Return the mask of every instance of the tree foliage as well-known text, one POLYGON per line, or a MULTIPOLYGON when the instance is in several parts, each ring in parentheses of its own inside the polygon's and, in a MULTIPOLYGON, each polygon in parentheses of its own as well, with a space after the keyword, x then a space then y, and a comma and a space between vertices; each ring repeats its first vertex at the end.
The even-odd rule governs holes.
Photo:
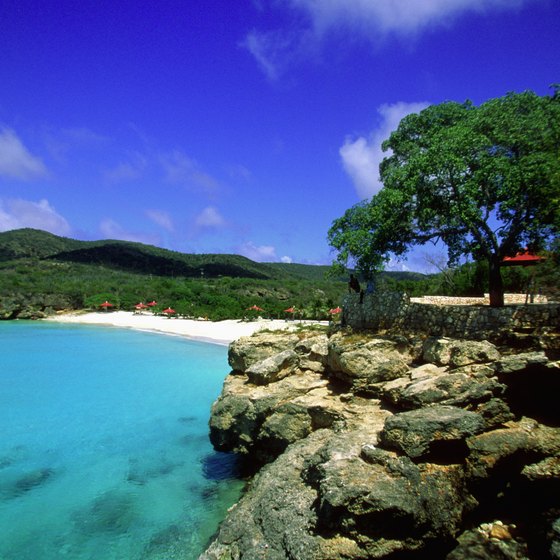
POLYGON ((407 115, 384 143, 383 150, 392 152, 380 164, 381 191, 370 200, 359 203, 334 222, 329 232, 329 242, 338 252, 337 263, 345 265, 351 260, 364 273, 381 269, 391 255, 402 256, 413 246, 442 240, 448 248, 449 263, 454 264, 464 255, 488 262, 489 291, 492 305, 503 305, 503 284, 499 265, 504 257, 513 255, 523 247, 540 250, 551 241, 560 229, 560 91, 556 86, 553 95, 541 97, 532 92, 514 93, 488 101, 477 107, 468 101, 462 104, 451 102, 430 106, 418 114, 407 115))

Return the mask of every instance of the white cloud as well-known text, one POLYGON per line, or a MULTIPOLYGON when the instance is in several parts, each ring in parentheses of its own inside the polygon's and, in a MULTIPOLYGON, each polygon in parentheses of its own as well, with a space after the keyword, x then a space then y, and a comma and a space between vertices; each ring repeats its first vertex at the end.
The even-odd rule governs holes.
POLYGON ((55 210, 45 198, 37 202, 19 199, 0 199, 0 231, 4 231, 23 228, 33 228, 48 231, 57 235, 69 235, 71 232, 71 227, 65 218, 59 214, 55 210))
POLYGON ((169 232, 174 232, 174 224, 172 219, 170 215, 166 212, 161 210, 153 209, 149 209, 145 211, 146 216, 152 221, 161 227, 169 232))
POLYGON ((137 242, 154 245, 160 245, 161 243, 159 236, 127 231, 119 223, 112 219, 106 217, 100 224, 99 229, 102 236, 108 239, 112 239, 137 242))
POLYGON ((31 154, 21 141, 14 131, 8 128, 2 128, 0 131, 0 176, 5 176, 21 180, 28 180, 47 176, 47 170, 41 159, 31 154))
POLYGON ((510 9, 515 8, 530 0, 339 0, 291 0, 292 6, 306 11, 317 34, 322 34, 334 28, 345 27, 362 33, 372 38, 377 34, 391 32, 406 34, 418 31, 428 26, 445 24, 464 13, 473 12, 483 12, 496 9, 510 9))
POLYGON ((391 258, 385 267, 386 270, 391 271, 406 272, 410 272, 411 268, 407 265, 407 261, 391 258))
POLYGON ((261 69, 270 80, 277 80, 279 73, 274 58, 274 52, 279 50, 281 42, 277 46, 273 37, 269 34, 253 31, 247 35, 242 45, 253 55, 261 69))
POLYGON ((212 206, 210 206, 203 209, 195 218, 194 223, 197 228, 221 228, 227 225, 227 222, 217 209, 212 206))
POLYGON ((275 262, 278 260, 275 247, 266 245, 257 246, 252 242, 246 242, 237 248, 236 252, 254 261, 260 262, 264 261, 275 262))
POLYGON ((245 47, 253 56, 264 73, 271 81, 277 80, 284 71, 287 65, 304 50, 308 32, 304 29, 296 31, 281 30, 265 31, 263 32, 255 30, 251 31, 247 36, 241 46, 245 47))
POLYGON ((407 35, 415 35, 427 28, 448 25, 463 14, 475 12, 483 13, 487 11, 502 9, 515 9, 523 4, 536 0, 289 0, 284 2, 272 3, 273 7, 279 6, 291 8, 298 21, 292 28, 285 27, 266 31, 254 30, 249 33, 242 44, 253 56, 261 69, 270 80, 276 80, 294 60, 307 57, 320 47, 322 39, 328 34, 344 32, 349 39, 360 37, 373 42, 377 42, 388 34, 407 35), (303 13, 306 19, 300 18, 303 13))
POLYGON ((292 258, 288 256, 284 256, 280 259, 282 263, 284 263, 289 264, 293 262, 292 258))
POLYGON ((353 180, 358 196, 362 199, 369 198, 378 192, 382 188, 382 184, 379 180, 379 165, 384 157, 390 156, 390 152, 382 152, 381 143, 388 138, 391 132, 397 128, 400 121, 406 115, 419 112, 429 105, 425 102, 411 103, 400 102, 392 105, 384 104, 377 109, 381 119, 378 127, 372 131, 368 138, 362 137, 355 139, 347 138, 339 151, 344 168, 353 180))
POLYGON ((201 169, 197 162, 178 149, 163 155, 159 158, 164 171, 165 180, 171 183, 201 190, 207 193, 213 193, 218 189, 219 185, 218 181, 201 169))

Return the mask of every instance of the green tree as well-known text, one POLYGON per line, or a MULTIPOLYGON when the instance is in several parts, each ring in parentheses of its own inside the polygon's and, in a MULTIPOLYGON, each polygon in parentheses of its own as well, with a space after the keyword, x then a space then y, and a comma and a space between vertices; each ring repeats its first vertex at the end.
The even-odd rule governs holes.
POLYGON ((412 247, 442 240, 447 246, 450 266, 456 264, 461 256, 468 255, 488 263, 490 302, 494 307, 503 305, 503 285, 500 267, 501 260, 525 246, 538 250, 554 238, 560 228, 560 88, 555 86, 553 95, 541 97, 532 92, 514 93, 488 101, 477 107, 468 101, 463 104, 448 102, 428 107, 418 114, 407 115, 382 146, 392 152, 380 165, 380 176, 384 187, 370 200, 359 203, 334 222, 328 234, 330 244, 338 251, 337 265, 347 266, 349 260, 365 274, 381 269, 391 255, 402 256, 412 247))

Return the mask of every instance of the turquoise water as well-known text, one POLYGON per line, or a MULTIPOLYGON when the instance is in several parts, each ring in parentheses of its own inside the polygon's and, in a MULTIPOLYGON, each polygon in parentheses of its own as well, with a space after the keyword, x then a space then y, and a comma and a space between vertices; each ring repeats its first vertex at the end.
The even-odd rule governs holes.
POLYGON ((119 329, 37 323, 0 322, 0 432, 0 560, 46 560, 66 558, 73 560, 183 560, 197 558, 227 510, 237 500, 243 484, 236 478, 233 458, 213 451, 208 440, 208 420, 211 403, 218 396, 227 368, 227 347, 188 341, 181 338, 119 329))

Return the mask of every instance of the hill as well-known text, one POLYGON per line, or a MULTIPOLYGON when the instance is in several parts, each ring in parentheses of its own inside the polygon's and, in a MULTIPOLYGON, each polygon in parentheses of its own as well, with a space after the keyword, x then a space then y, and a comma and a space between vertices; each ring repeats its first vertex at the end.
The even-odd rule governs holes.
POLYGON ((283 275, 263 264, 257 263, 239 255, 215 254, 185 254, 140 243, 116 240, 82 241, 61 237, 39 230, 27 228, 0 233, 0 261, 35 258, 95 265, 101 265, 111 268, 144 274, 153 274, 162 276, 209 277, 224 276, 267 279, 283 275))
MULTIPOLYGON (((59 309, 97 307, 107 299, 120 309, 133 309, 138 302, 156 300, 164 306, 172 305, 182 315, 219 319, 263 316, 284 318, 286 309, 293 306, 298 310, 297 317, 327 319, 329 309, 338 306, 346 290, 346 278, 329 278, 330 267, 301 264, 259 263, 238 255, 220 254, 186 254, 139 243, 113 240, 83 241, 61 237, 36 229, 22 229, 0 233, 0 318, 26 317, 59 309), (255 313, 249 310, 255 305, 264 310, 255 313)), ((405 274, 411 286, 421 286, 423 276, 412 273, 405 274)), ((403 273, 383 273, 391 287, 403 273)))

